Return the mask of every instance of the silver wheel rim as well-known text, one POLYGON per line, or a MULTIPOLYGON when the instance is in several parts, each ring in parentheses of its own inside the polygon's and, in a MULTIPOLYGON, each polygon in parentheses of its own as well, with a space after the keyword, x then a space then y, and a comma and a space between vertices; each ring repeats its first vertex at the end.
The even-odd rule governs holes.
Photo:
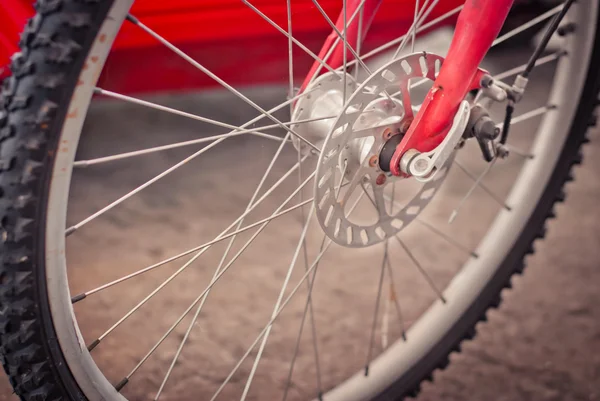
MULTIPOLYGON (((360 372, 324 395, 327 400, 364 400, 379 394, 419 361, 469 307, 501 263, 532 213, 548 181, 566 138, 582 92, 587 71, 579 67, 589 65, 594 36, 598 4, 592 0, 575 3, 567 17, 576 23, 577 31, 564 40, 570 54, 558 61, 549 103, 559 107, 544 114, 532 147, 535 158, 526 160, 506 200, 512 211, 502 209, 477 248, 478 258, 471 258, 443 292, 447 302, 435 302, 410 329, 409 339, 405 342, 397 341, 371 363, 369 377, 360 372), (550 131, 554 135, 539 135, 550 131)), ((64 235, 71 173, 82 125, 97 81, 115 36, 134 0, 116 0, 98 35, 105 34, 108 39, 101 43, 95 42, 86 61, 92 67, 82 72, 80 79, 85 83, 75 89, 69 110, 78 109, 78 117, 66 119, 61 135, 61 143, 65 144, 66 151, 57 153, 51 180, 46 227, 46 269, 50 307, 58 339, 69 368, 86 397, 91 400, 124 399, 106 379, 96 365, 86 347, 76 321, 68 285, 64 235)))

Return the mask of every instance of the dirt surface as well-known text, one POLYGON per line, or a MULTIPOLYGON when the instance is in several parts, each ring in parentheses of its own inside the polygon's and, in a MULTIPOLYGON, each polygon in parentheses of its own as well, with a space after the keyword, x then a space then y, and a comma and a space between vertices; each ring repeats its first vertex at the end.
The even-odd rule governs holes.
MULTIPOLYGON (((479 326, 476 340, 465 345, 446 371, 436 373, 434 384, 426 383, 418 400, 600 400, 600 209, 596 203, 600 195, 600 139, 596 131, 585 151, 587 160, 568 189, 568 203, 558 208, 559 219, 550 223, 548 239, 536 245, 537 254, 529 259, 525 276, 516 278, 500 309, 491 313, 489 323, 479 326)), ((207 241, 241 214, 278 144, 269 140, 240 136, 212 149, 69 237, 68 256, 72 295, 85 291, 207 241)), ((271 315, 299 237, 302 218, 298 210, 269 225, 212 290, 160 399, 193 400, 209 398, 265 325, 271 315)), ((382 246, 350 251, 335 245, 324 259, 316 281, 312 306, 318 345, 321 387, 325 389, 363 368, 367 358, 382 256, 382 246)), ((113 383, 119 382, 138 362, 208 284, 225 249, 223 242, 210 250, 103 340, 94 352, 95 359, 113 383)), ((99 103, 92 109, 77 159, 84 159, 195 138, 217 131, 197 122, 114 102, 99 103)), ((195 146, 77 170, 71 195, 69 223, 77 222, 201 148, 195 146)), ((91 296, 74 307, 86 342, 93 341, 184 263, 185 258, 91 296)), ((387 275, 372 348, 374 356, 384 350, 383 321, 387 318, 389 343, 399 338, 402 324, 409 326, 437 297, 397 243, 390 243, 390 256, 394 273, 394 286, 404 314, 401 322, 388 302, 390 281, 387 275)), ((481 190, 476 190, 451 227, 446 219, 473 182, 454 168, 441 193, 421 216, 469 248, 475 246, 499 207, 481 190)), ((286 307, 271 333, 248 399, 281 399, 306 299, 306 287, 286 307)), ((466 259, 464 253, 415 223, 401 235, 440 289, 444 287, 466 259)), ((123 393, 133 400, 146 400, 154 397, 191 320, 196 308, 135 374, 123 393)), ((161 97, 152 100, 234 124, 244 122, 255 114, 221 91, 182 97, 161 97)), ((315 396, 316 374, 310 314, 300 346, 288 399, 309 399, 315 396)), ((503 197, 523 160, 513 155, 486 178, 485 184, 503 197)), ((297 178, 290 178, 249 217, 250 223, 271 213, 297 185, 297 178)), ((253 364, 248 358, 218 399, 229 400, 239 396, 253 364)), ((531 84, 531 97, 522 104, 522 111, 533 109, 536 98, 545 99, 550 75, 547 71, 531 84)), ((295 163, 296 152, 288 146, 265 184, 267 189, 295 163)), ((262 88, 249 91, 265 108, 278 103, 284 94, 281 88, 262 88)), ((309 262, 317 255, 322 238, 317 223, 313 221, 307 236, 309 262)), ((460 160, 476 174, 485 167, 473 145, 460 160)), ((532 138, 527 129, 536 125, 523 124, 510 140, 525 149, 532 138)), ((284 296, 295 287, 305 270, 302 254, 284 296)), ((14 400, 8 383, 2 381, 0 400, 14 400)), ((253 231, 239 236, 230 254, 231 259, 253 231)), ((516 65, 513 59, 499 58, 497 68, 516 65)), ((303 173, 311 170, 310 161, 303 173)))

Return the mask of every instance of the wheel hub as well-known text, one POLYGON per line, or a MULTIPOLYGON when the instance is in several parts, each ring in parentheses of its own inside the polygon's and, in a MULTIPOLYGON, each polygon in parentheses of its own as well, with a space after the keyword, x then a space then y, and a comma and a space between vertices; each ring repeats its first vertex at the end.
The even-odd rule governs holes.
MULTIPOLYGON (((382 67, 357 87, 347 75, 348 88, 353 88, 354 92, 344 101, 342 79, 334 74, 325 74, 308 87, 311 97, 297 103, 294 121, 336 115, 337 118, 295 125, 298 133, 314 141, 322 150, 319 156, 315 179, 315 201, 317 218, 323 230, 336 243, 350 247, 366 247, 380 242, 394 235, 410 224, 431 200, 445 178, 451 158, 432 181, 423 184, 415 196, 404 205, 393 203, 392 186, 397 182, 411 180, 389 174, 391 156, 413 119, 415 106, 411 101, 410 90, 411 80, 435 80, 443 59, 433 54, 417 53, 395 60, 382 67), (365 194, 377 213, 376 221, 367 223, 348 214, 350 201, 365 194)), ((305 151, 301 143, 295 142, 296 146, 305 151)))

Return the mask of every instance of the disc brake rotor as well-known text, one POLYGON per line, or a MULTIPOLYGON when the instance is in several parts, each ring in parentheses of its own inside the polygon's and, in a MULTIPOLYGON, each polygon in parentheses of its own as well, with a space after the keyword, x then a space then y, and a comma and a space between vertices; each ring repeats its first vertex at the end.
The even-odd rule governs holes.
MULTIPOLYGON (((410 224, 431 200, 444 180, 453 157, 449 159, 433 180, 422 185, 414 197, 391 213, 386 204, 391 202, 388 186, 409 179, 393 176, 389 171, 389 160, 383 160, 400 140, 413 118, 416 106, 411 103, 410 86, 416 86, 420 80, 435 80, 443 61, 442 57, 426 53, 415 53, 390 62, 374 73, 355 90, 338 112, 337 120, 332 124, 324 141, 317 165, 315 180, 315 201, 317 218, 323 230, 334 242, 349 247, 366 247, 380 242, 394 235, 410 224), (366 224, 348 215, 348 203, 361 193, 369 198, 377 214, 376 222, 366 224)), ((329 82, 334 79, 341 85, 339 76, 330 76, 323 79, 329 82)), ((399 184, 397 190, 401 191, 403 186, 399 184)))

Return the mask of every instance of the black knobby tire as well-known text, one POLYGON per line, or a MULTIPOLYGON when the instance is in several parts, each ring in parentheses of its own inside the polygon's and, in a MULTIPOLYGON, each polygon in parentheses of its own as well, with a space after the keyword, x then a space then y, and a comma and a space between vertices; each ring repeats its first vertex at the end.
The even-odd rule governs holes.
MULTIPOLYGON (((14 57, 11 67, 13 75, 3 84, 0 120, 0 205, 1 227, 0 256, 0 352, 2 363, 17 394, 24 400, 86 400, 68 368, 57 340, 47 297, 44 242, 47 199, 55 152, 68 105, 87 54, 112 4, 113 0, 43 0, 36 3, 37 14, 28 24, 21 40, 22 53, 14 57)), ((545 221, 553 216, 554 203, 564 200, 563 185, 570 180, 572 166, 581 162, 581 147, 586 141, 586 131, 594 122, 592 117, 600 87, 600 48, 595 45, 584 90, 570 134, 542 198, 512 250, 474 304, 424 358, 382 395, 380 399, 396 399, 416 394, 422 381, 430 378, 434 369, 446 367, 449 353, 459 350, 461 341, 474 337, 476 323, 484 319, 489 308, 498 306, 502 289, 509 286, 511 275, 522 272, 526 255, 533 252, 533 242, 545 235, 545 221)), ((595 43, 600 43, 600 36, 597 30, 595 43)))
POLYGON ((45 222, 47 197, 53 154, 66 113, 66 108, 87 54, 112 4, 112 0, 41 0, 36 3, 36 16, 29 21, 21 37, 21 53, 14 56, 11 65, 12 76, 3 82, 0 124, 0 214, 1 218, 0 269, 0 353, 4 368, 15 391, 24 401, 69 399, 86 400, 68 369, 55 333, 47 297, 44 254, 45 222))

